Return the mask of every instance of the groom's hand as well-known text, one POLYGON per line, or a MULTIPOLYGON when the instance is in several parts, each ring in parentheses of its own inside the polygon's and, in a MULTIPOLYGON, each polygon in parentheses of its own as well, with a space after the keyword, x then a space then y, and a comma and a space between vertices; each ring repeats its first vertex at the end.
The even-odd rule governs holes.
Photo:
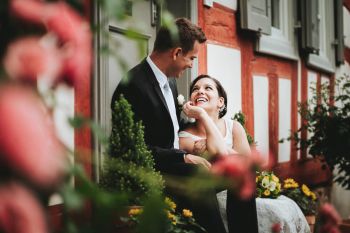
POLYGON ((186 154, 184 157, 185 164, 186 163, 188 163, 201 165, 205 167, 205 168, 209 170, 211 167, 211 163, 206 160, 205 158, 198 156, 190 154, 186 154))

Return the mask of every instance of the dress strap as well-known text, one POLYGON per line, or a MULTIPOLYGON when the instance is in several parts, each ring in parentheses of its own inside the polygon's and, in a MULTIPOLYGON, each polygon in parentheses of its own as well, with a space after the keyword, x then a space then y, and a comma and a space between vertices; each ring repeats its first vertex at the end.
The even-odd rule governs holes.
POLYGON ((190 138, 194 140, 195 141, 205 139, 198 136, 192 134, 186 131, 181 131, 178 133, 179 137, 188 138, 190 138))

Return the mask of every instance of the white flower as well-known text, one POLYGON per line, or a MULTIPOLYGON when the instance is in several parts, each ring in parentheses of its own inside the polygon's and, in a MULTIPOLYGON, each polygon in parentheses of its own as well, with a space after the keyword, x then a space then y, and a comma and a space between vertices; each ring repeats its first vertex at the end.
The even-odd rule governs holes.
POLYGON ((179 96, 178 94, 177 100, 179 105, 182 106, 184 104, 185 100, 184 96, 181 94, 179 96))
POLYGON ((270 182, 269 181, 269 177, 265 176, 262 181, 262 183, 261 181, 262 187, 267 188, 268 187, 270 182))
POLYGON ((273 192, 276 188, 276 183, 273 181, 270 182, 268 187, 271 192, 273 192))

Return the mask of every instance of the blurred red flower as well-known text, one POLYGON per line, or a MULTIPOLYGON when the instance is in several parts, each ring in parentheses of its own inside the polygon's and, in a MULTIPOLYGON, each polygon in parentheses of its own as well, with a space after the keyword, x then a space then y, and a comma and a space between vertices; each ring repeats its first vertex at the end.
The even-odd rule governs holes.
POLYGON ((63 63, 62 56, 55 43, 54 40, 48 36, 43 38, 35 37, 29 37, 18 40, 9 45, 4 61, 4 65, 7 72, 10 77, 16 79, 22 79, 32 81, 36 81, 39 77, 48 78, 50 83, 52 83, 57 79, 60 74, 62 67, 63 63))
POLYGON ((21 185, 16 183, 10 183, 4 185, 0 187, 0 232, 7 233, 21 233, 25 232, 30 233, 44 233, 48 232, 43 209, 38 201, 31 192, 21 185))
POLYGON ((259 162, 263 160, 256 158, 257 155, 251 156, 246 156, 234 154, 235 155, 223 156, 217 161, 213 165, 211 169, 212 173, 218 175, 227 177, 232 180, 234 187, 238 189, 238 194, 241 199, 250 199, 255 192, 255 176, 256 168, 260 166, 259 162))
POLYGON ((322 233, 340 233, 339 228, 338 230, 338 225, 341 221, 341 217, 331 204, 327 203, 326 202, 319 210, 319 215, 321 222, 321 227, 319 232, 322 233))
POLYGON ((63 147, 56 137, 53 123, 49 113, 40 98, 30 89, 25 87, 12 85, 7 85, 0 87, 0 114, 1 118, 0 125, 0 148, 1 154, 0 161, 18 173, 27 178, 32 182, 43 187, 50 187, 54 185, 61 179, 64 172, 66 159, 65 154, 66 153, 63 147))
POLYGON ((91 34, 88 23, 70 7, 64 2, 47 3, 34 0, 11 0, 11 8, 16 15, 31 22, 45 25, 48 31, 56 34, 62 44, 61 48, 64 58, 64 64, 62 72, 62 77, 68 82, 75 85, 82 79, 88 79, 90 76, 91 62, 92 58, 91 41, 91 34))
POLYGON ((276 223, 272 225, 271 229, 272 233, 280 233, 281 231, 281 225, 278 223, 276 223))

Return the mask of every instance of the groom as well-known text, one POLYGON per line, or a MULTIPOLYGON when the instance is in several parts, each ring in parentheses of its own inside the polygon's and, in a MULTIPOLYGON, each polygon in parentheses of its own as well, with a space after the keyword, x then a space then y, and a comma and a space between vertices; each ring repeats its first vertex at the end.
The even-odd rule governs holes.
MULTIPOLYGON (((172 36, 167 28, 162 27, 158 32, 155 40, 153 52, 148 56, 139 64, 130 70, 125 80, 122 80, 113 94, 112 103, 112 110, 115 102, 122 93, 129 102, 135 114, 136 120, 142 120, 145 127, 145 140, 150 149, 152 150, 157 170, 164 174, 183 176, 191 176, 197 166, 202 166, 208 169, 211 165, 208 161, 201 157, 186 153, 179 149, 179 140, 178 135, 179 125, 178 121, 180 113, 176 99, 177 95, 176 80, 169 77, 179 78, 186 68, 192 68, 193 60, 197 58, 199 46, 206 41, 205 35, 201 29, 184 18, 180 18, 175 21, 177 29, 177 35, 172 36)), ((204 203, 195 203, 191 201, 185 196, 175 192, 168 187, 168 191, 175 199, 182 208, 189 208, 193 211, 195 219, 210 233, 224 233, 225 231, 221 218, 214 189, 211 194, 205 194, 210 198, 204 203)))

